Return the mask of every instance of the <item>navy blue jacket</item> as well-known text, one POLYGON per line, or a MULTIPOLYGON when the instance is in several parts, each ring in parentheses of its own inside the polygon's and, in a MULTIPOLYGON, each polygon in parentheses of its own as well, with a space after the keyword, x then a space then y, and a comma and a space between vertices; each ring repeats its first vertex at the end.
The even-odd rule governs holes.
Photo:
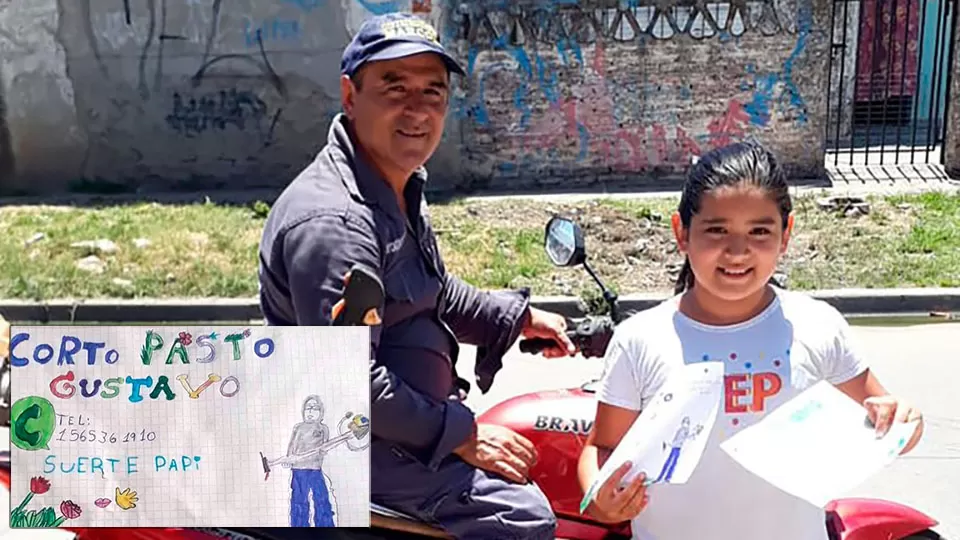
POLYGON ((374 437, 402 447, 433 468, 472 433, 474 414, 458 398, 455 366, 459 351, 457 341, 478 346, 475 374, 479 388, 486 393, 501 365, 501 358, 517 339, 529 304, 529 291, 483 292, 447 273, 440 255, 423 193, 427 173, 422 168, 409 180, 405 194, 410 220, 403 216, 392 189, 354 148, 346 117, 339 114, 330 126, 328 141, 315 159, 297 176, 276 201, 266 221, 260 248, 260 300, 263 313, 269 325, 330 325, 331 309, 343 293, 343 275, 357 262, 379 271, 386 293, 382 325, 372 329, 371 392, 371 428, 374 437))

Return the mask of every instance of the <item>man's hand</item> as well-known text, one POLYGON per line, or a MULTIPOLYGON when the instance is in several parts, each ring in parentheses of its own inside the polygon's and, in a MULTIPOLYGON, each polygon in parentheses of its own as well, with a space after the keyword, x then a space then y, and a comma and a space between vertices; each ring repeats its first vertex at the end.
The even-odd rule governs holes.
POLYGON ((514 482, 521 483, 527 482, 530 468, 537 462, 537 452, 535 446, 528 439, 505 427, 488 424, 478 424, 475 434, 453 451, 464 461, 477 468, 498 474, 514 482))
POLYGON ((901 453, 906 453, 916 445, 922 433, 922 413, 905 402, 891 395, 877 396, 865 399, 863 405, 870 420, 875 426, 878 438, 886 435, 893 423, 908 423, 914 421, 921 421, 910 440, 904 447, 901 453))
POLYGON ((566 320, 563 316, 531 307, 527 316, 524 321, 522 332, 523 338, 543 338, 553 340, 558 345, 543 349, 541 354, 547 358, 553 358, 574 355, 577 350, 566 334, 567 327, 566 320))

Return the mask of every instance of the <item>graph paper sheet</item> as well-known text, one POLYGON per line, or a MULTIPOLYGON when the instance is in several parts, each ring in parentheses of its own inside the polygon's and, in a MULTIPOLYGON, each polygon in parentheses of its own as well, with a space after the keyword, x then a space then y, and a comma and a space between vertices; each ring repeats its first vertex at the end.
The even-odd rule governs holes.
POLYGON ((260 526, 369 527, 369 330, 365 327, 276 327, 16 326, 12 329, 11 508, 11 527, 191 527, 260 526))

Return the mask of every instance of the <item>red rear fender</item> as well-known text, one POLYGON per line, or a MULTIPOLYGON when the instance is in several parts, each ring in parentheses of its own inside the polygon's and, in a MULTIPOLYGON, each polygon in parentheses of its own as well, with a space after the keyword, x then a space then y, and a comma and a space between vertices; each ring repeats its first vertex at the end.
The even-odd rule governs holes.
POLYGON ((841 540, 857 540, 898 539, 933 527, 939 524, 936 520, 917 510, 901 504, 884 500, 864 498, 850 498, 832 501, 825 508, 841 540))

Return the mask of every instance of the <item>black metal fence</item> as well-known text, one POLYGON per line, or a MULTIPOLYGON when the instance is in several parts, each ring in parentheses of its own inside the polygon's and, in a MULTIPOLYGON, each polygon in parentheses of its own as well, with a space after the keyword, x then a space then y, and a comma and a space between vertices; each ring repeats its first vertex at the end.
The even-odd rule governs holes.
POLYGON ((959 0, 833 0, 826 137, 827 165, 943 164, 941 146, 945 135, 947 106, 960 107, 960 96, 950 96, 953 59, 959 0))

